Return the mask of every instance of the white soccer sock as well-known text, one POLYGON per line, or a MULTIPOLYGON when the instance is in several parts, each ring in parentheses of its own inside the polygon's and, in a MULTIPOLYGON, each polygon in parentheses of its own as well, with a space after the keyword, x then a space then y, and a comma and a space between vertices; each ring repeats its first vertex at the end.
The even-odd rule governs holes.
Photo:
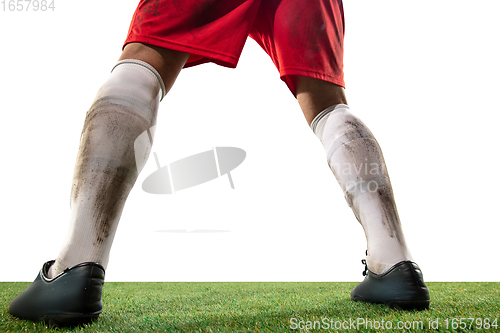
POLYGON ((137 60, 122 60, 114 67, 108 79, 100 89, 86 117, 80 143, 73 179, 71 195, 71 213, 69 233, 54 265, 50 267, 49 276, 54 277, 66 269, 82 262, 98 262, 106 268, 112 243, 126 199, 149 155, 151 142, 148 147, 139 147, 141 151, 136 158, 134 143, 137 137, 155 124, 159 103, 165 91, 161 78, 154 68, 148 64, 137 60))
POLYGON ((368 247, 367 264, 370 270, 375 273, 383 273, 395 264, 404 260, 411 260, 411 256, 407 248, 396 207, 389 177, 380 147, 373 135, 363 122, 350 113, 348 105, 338 104, 327 108, 317 115, 311 124, 311 127, 324 146, 330 167, 344 192, 346 200, 364 229, 368 247))

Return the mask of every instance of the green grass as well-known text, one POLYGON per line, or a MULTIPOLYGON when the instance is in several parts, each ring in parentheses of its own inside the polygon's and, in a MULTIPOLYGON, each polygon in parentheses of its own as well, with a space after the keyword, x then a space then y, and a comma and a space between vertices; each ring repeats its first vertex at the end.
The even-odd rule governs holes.
MULTIPOLYGON (((43 323, 35 323, 14 319, 8 312, 8 305, 15 296, 27 287, 30 283, 0 283, 1 295, 0 332, 56 332, 60 331, 79 332, 297 332, 302 330, 291 330, 291 318, 310 322, 326 320, 354 322, 359 318, 371 320, 373 324, 390 321, 395 329, 398 322, 422 322, 425 329, 393 330, 398 332, 437 331, 428 329, 430 322, 439 320, 439 331, 449 331, 454 318, 488 318, 492 321, 497 318, 498 328, 492 328, 483 332, 500 332, 500 283, 427 283, 431 294, 431 306, 429 310, 417 312, 392 310, 381 305, 365 304, 350 301, 350 291, 357 283, 111 283, 105 283, 103 295, 104 312, 97 321, 87 325, 70 329, 48 328, 43 323), (450 328, 446 330, 447 318, 450 328)), ((311 329, 312 332, 334 332, 334 329, 311 329)), ((359 324, 360 331, 366 331, 366 325, 359 324)), ((466 325, 470 325, 470 320, 465 320, 466 325)))

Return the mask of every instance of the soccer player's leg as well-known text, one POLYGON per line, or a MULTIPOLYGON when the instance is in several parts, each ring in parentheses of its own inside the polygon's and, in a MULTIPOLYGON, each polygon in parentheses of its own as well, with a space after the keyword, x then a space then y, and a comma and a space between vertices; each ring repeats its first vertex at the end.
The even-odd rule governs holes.
POLYGON ((153 134, 149 130, 155 123, 159 102, 173 84, 181 68, 209 62, 213 62, 228 67, 235 67, 261 0, 209 0, 200 5, 199 0, 186 0, 181 7, 176 3, 169 1, 140 0, 131 22, 123 53, 108 79, 100 89, 86 117, 76 164, 71 195, 72 212, 69 232, 57 259, 46 263, 34 283, 11 303, 10 312, 16 317, 34 320, 51 320, 59 323, 80 322, 85 318, 96 318, 102 310, 101 296, 104 274, 117 225, 127 197, 148 156, 153 134), (150 143, 135 139, 147 130, 150 143), (137 147, 138 140, 144 147, 137 147))
POLYGON ((368 127, 357 117, 351 113, 346 101, 343 88, 332 83, 306 77, 298 77, 294 80, 296 84, 297 99, 309 124, 324 146, 329 165, 344 192, 346 201, 363 227, 367 241, 367 279, 354 289, 351 295, 354 300, 382 303, 398 308, 426 308, 429 304, 429 296, 419 268, 413 262, 405 241, 389 177, 380 146, 368 127))
POLYGON ((365 231, 368 244, 368 254, 366 259, 368 267, 373 273, 382 274, 395 264, 412 258, 407 248, 396 208, 389 178, 380 147, 375 138, 366 125, 357 117, 350 112, 342 87, 327 82, 301 76, 297 80, 297 99, 303 111, 307 121, 324 146, 330 167, 345 194, 346 199, 365 231))
POLYGON ((369 129, 349 111, 343 89, 344 84, 343 61, 344 19, 342 0, 319 0, 312 3, 298 0, 263 1, 250 36, 255 39, 270 56, 293 95, 297 97, 306 119, 324 146, 330 166, 345 194, 346 199, 363 227, 368 241, 367 266, 367 278, 351 292, 351 299, 384 304, 404 308, 425 308, 429 303, 429 296, 419 268, 411 260, 401 227, 388 174, 380 147, 369 129))
MULTIPOLYGON (((123 53, 108 79, 100 89, 87 115, 84 125, 74 173, 71 197, 72 216, 69 235, 55 263, 49 270, 49 277, 57 276, 67 268, 86 261, 98 262, 106 269, 109 253, 119 219, 127 197, 148 156, 142 156, 142 161, 137 161, 134 144, 139 135, 155 125, 160 100, 172 86, 189 55, 138 43, 132 43, 125 46, 123 53)), ((149 149, 139 149, 149 155, 149 149)))
POLYGON ((45 264, 34 282, 11 303, 9 310, 12 315, 23 319, 48 321, 59 325, 76 324, 98 317, 102 310, 101 295, 104 276, 112 243, 126 199, 149 155, 149 147, 137 147, 136 140, 138 136, 155 125, 158 107, 161 99, 173 84, 189 55, 136 43, 126 45, 120 60, 98 92, 87 114, 82 131, 74 172, 71 196, 71 217, 68 235, 56 260, 45 264), (138 157, 137 150, 143 153, 138 157))

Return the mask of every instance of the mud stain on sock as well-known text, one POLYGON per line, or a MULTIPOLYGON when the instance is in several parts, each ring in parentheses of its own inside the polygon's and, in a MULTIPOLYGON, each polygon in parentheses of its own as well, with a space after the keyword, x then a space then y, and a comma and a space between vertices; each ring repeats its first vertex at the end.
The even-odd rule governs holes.
POLYGON ((352 146, 352 142, 359 138, 366 137, 365 128, 359 122, 352 120, 346 120, 345 123, 349 129, 343 135, 343 141, 342 145, 352 156, 356 156, 356 150, 352 146))
POLYGON ((133 145, 135 139, 147 126, 122 105, 118 106, 103 100, 100 105, 105 104, 106 110, 92 109, 88 112, 82 133, 77 162, 74 174, 71 198, 72 202, 87 199, 92 206, 91 218, 94 224, 96 237, 93 245, 102 244, 107 240, 115 229, 129 193, 133 186, 138 176, 133 145))
POLYGON ((382 202, 382 211, 384 219, 383 221, 389 232, 391 238, 395 238, 399 243, 401 245, 405 247, 406 246, 401 225, 395 202, 393 193, 391 187, 384 187, 386 186, 378 188, 377 192, 382 202))
POLYGON ((100 176, 101 180, 97 186, 93 214, 93 218, 95 222, 95 226, 97 233, 96 243, 102 244, 110 235, 111 230, 115 224, 122 210, 131 187, 128 180, 130 177, 130 169, 123 167, 119 167, 109 171, 100 176))
POLYGON ((121 165, 117 165, 116 161, 89 157, 80 158, 80 162, 76 170, 72 196, 72 202, 76 202, 82 200, 90 200, 92 208, 91 218, 95 227, 96 237, 94 245, 104 243, 111 233, 112 228, 115 227, 129 193, 137 177, 137 172, 135 168, 131 168, 121 165), (81 195, 85 195, 85 197, 80 198, 81 195))

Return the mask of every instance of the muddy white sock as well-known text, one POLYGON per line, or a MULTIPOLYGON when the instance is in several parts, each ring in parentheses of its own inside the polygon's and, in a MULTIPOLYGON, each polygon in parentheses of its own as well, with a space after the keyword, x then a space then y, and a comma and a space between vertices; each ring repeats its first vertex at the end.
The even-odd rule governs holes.
POLYGON ((344 192, 346 200, 364 229, 368 247, 367 264, 369 269, 375 273, 382 273, 398 262, 405 260, 411 260, 411 256, 407 248, 396 207, 388 173, 385 164, 381 149, 373 135, 363 122, 351 114, 347 105, 340 104, 329 107, 316 116, 312 123, 311 127, 324 146, 330 167, 344 192))
POLYGON ((134 142, 139 135, 154 126, 160 100, 165 90, 159 74, 148 64, 135 60, 123 60, 116 65, 109 77, 99 91, 86 117, 80 143, 73 179, 71 195, 71 213, 69 233, 55 263, 49 270, 49 276, 54 277, 66 269, 83 262, 98 262, 106 268, 112 243, 126 199, 149 155, 149 146, 139 147, 139 155, 134 150, 134 142))

